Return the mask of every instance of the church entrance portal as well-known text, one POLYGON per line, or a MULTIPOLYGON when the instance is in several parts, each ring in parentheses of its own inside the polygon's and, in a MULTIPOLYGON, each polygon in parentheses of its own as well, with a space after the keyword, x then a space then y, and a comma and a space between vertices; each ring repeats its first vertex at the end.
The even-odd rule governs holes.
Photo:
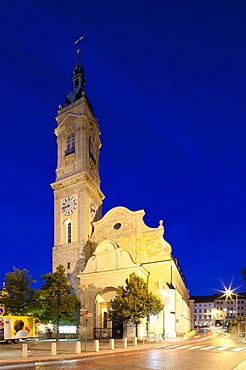
POLYGON ((94 328, 94 338, 97 339, 112 339, 110 338, 117 339, 122 339, 123 337, 123 325, 121 324, 112 322, 112 327, 110 328, 104 328, 98 327, 94 328))
POLYGON ((123 337, 123 325, 122 323, 120 324, 113 321, 112 322, 112 337, 115 339, 122 339, 123 337))
POLYGON ((99 339, 104 339, 102 338, 109 339, 111 338, 116 339, 123 339, 123 324, 119 324, 119 323, 109 318, 109 313, 111 309, 110 300, 114 300, 116 289, 112 287, 108 287, 102 291, 96 296, 97 314, 96 326, 94 329, 94 338, 99 339))

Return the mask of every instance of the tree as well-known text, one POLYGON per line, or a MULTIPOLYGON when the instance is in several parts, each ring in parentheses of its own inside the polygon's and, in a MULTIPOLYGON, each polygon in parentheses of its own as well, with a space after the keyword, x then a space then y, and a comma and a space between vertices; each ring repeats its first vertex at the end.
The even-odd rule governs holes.
POLYGON ((70 286, 67 278, 65 274, 65 270, 63 266, 59 265, 54 273, 49 273, 42 276, 45 282, 38 292, 39 312, 38 310, 37 314, 41 320, 53 322, 56 326, 57 330, 57 340, 59 340, 59 327, 62 322, 76 322, 78 319, 79 311, 80 307, 80 303, 76 295, 70 293, 70 286))
POLYGON ((0 306, 3 306, 6 314, 17 315, 26 315, 31 314, 34 308, 35 304, 35 290, 31 286, 31 284, 35 283, 31 275, 28 275, 28 270, 26 269, 21 270, 17 268, 13 267, 13 272, 9 272, 5 274, 4 282, 4 286, 1 292, 0 297, 0 306))
POLYGON ((160 299, 152 293, 148 291, 148 287, 146 282, 142 278, 138 276, 134 273, 131 273, 125 282, 125 287, 119 286, 117 289, 115 299, 111 301, 112 312, 109 316, 118 322, 123 323, 124 329, 124 334, 128 322, 134 323, 136 327, 136 337, 137 335, 137 325, 142 321, 140 320, 146 317, 149 318, 150 315, 159 313, 164 307, 160 299))

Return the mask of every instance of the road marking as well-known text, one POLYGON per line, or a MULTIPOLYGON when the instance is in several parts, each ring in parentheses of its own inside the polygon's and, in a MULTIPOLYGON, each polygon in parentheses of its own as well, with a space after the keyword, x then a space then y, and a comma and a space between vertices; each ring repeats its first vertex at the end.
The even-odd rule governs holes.
POLYGON ((237 352, 241 351, 245 349, 245 347, 237 347, 231 350, 233 352, 237 352))
POLYGON ((219 351, 223 351, 231 347, 225 346, 223 347, 215 348, 215 350, 219 351))
POLYGON ((207 346, 209 347, 201 348, 201 350, 208 350, 216 347, 214 346, 207 346))
POLYGON ((196 346, 188 348, 188 349, 192 350, 197 349, 202 347, 204 346, 198 345, 200 346, 196 346))
POLYGON ((235 370, 244 370, 246 365, 246 360, 244 361, 240 364, 234 368, 232 369, 235 370))
POLYGON ((245 349, 246 349, 246 347, 237 347, 231 348, 231 347, 227 346, 217 347, 216 349, 216 346, 208 346, 204 347, 203 345, 191 346, 193 345, 181 345, 175 344, 177 345, 165 345, 154 347, 157 349, 163 348, 168 349, 175 349, 180 350, 185 349, 194 350, 199 349, 205 351, 213 349, 213 350, 220 351, 224 351, 229 349, 230 347, 231 349, 229 350, 232 352, 239 352, 245 349))

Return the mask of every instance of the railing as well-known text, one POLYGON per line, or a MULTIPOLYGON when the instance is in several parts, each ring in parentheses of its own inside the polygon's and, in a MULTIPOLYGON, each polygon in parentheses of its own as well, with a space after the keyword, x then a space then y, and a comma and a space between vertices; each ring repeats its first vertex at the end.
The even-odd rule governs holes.
POLYGON ((94 338, 97 339, 104 339, 102 338, 109 339, 113 338, 115 339, 119 339, 123 337, 123 333, 122 330, 118 329, 106 328, 94 328, 94 338))

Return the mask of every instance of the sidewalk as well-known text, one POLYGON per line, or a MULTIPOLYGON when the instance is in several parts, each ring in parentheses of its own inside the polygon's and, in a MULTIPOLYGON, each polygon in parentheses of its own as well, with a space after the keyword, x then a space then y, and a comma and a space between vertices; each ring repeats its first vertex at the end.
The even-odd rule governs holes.
POLYGON ((62 340, 57 343, 57 354, 55 355, 51 355, 51 344, 56 343, 54 340, 46 341, 41 341, 28 341, 23 343, 27 343, 28 353, 28 358, 22 358, 22 344, 0 344, 0 365, 13 365, 16 363, 24 363, 44 361, 54 361, 62 359, 72 359, 80 357, 97 356, 107 354, 112 354, 129 351, 149 349, 165 343, 166 345, 174 340, 168 340, 156 342, 147 342, 139 341, 136 347, 133 343, 133 341, 129 341, 126 348, 123 347, 123 340, 115 340, 115 349, 110 349, 109 341, 103 340, 99 342, 99 351, 96 352, 94 348, 94 341, 84 342, 86 341, 62 340), (81 342, 81 353, 75 353, 76 342, 81 342))
MULTIPOLYGON (((106 354, 113 354, 130 351, 135 351, 146 350, 164 345, 168 345, 176 341, 189 339, 194 335, 194 331, 182 337, 149 342, 140 340, 135 347, 133 341, 128 340, 126 349, 123 346, 123 340, 118 339, 114 341, 114 349, 110 349, 110 344, 109 340, 103 339, 99 341, 99 351, 95 351, 94 340, 88 340, 86 343, 85 340, 71 340, 61 339, 56 346, 56 355, 52 355, 51 348, 56 342, 55 340, 42 340, 42 339, 24 342, 17 344, 0 344, 0 365, 11 365, 23 363, 29 363, 47 361, 55 361, 65 359, 72 359, 84 357, 105 355, 106 354), (22 345, 26 343, 27 345, 27 358, 22 358, 22 345), (78 349, 78 342, 80 347, 80 353, 76 352, 78 349)), ((236 338, 231 335, 231 337, 245 343, 245 338, 236 338)))

